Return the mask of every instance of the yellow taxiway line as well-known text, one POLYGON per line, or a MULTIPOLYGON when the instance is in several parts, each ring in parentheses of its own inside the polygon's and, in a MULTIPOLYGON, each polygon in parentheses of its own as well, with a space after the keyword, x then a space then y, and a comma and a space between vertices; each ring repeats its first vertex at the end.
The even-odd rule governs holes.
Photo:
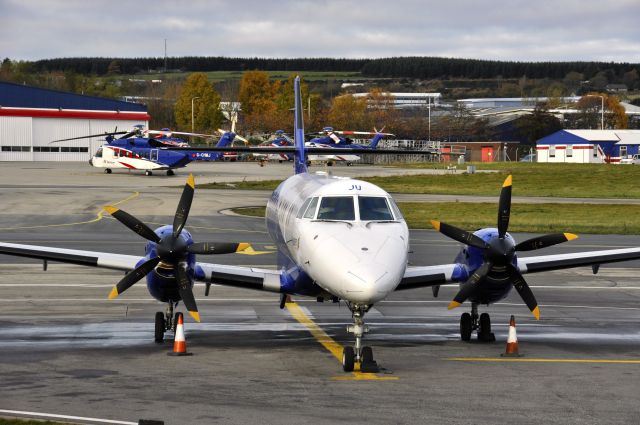
MULTIPOLYGON (((343 347, 333 339, 309 317, 299 305, 294 302, 287 302, 285 305, 292 317, 302 324, 322 346, 326 349, 342 364, 342 357, 343 347)), ((374 373, 365 373, 359 372, 359 364, 356 364, 356 370, 349 375, 333 377, 332 380, 346 381, 361 380, 398 380, 398 377, 379 376, 374 373)))
POLYGON ((473 358, 447 358, 444 360, 451 361, 485 362, 510 362, 533 363, 582 363, 627 364, 640 364, 640 360, 627 360, 605 359, 564 359, 542 358, 527 358, 523 357, 515 358, 473 358))

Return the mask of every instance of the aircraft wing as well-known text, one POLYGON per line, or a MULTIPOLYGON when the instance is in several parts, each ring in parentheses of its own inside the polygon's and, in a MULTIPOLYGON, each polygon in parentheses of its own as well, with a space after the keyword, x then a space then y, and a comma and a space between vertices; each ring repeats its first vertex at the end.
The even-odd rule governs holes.
POLYGON ((402 290, 433 286, 449 283, 458 282, 462 273, 467 273, 457 264, 444 264, 446 265, 427 266, 407 267, 404 276, 396 290, 402 290))
POLYGON ((594 251, 577 253, 559 254, 548 255, 518 258, 518 267, 521 273, 531 273, 585 266, 594 265, 640 259, 640 248, 626 248, 624 249, 594 251))
MULTIPOLYGON (((640 259, 640 248, 626 248, 622 249, 595 251, 527 257, 519 257, 517 263, 519 269, 522 274, 589 266, 640 259)), ((453 263, 444 265, 408 267, 402 280, 395 290, 402 290, 433 286, 464 281, 468 278, 468 273, 462 264, 453 263)))
MULTIPOLYGON (((144 257, 138 256, 70 249, 8 243, 0 242, 0 254, 10 255, 57 262, 117 270, 128 271, 135 269, 137 265, 144 257)), ((220 285, 240 287, 250 289, 280 292, 280 272, 272 270, 218 264, 198 263, 196 265, 196 280, 220 285)))
POLYGON ((129 271, 135 269, 136 265, 143 257, 137 256, 71 249, 49 247, 30 245, 15 244, 0 242, 0 254, 4 254, 30 258, 88 266, 118 270, 129 271))

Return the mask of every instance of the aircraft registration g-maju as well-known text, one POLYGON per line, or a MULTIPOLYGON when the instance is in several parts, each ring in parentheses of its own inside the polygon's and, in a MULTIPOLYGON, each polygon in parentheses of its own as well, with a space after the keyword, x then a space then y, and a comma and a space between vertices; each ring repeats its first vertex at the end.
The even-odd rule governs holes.
MULTIPOLYGON (((0 253, 18 256, 126 271, 124 278, 115 285, 109 297, 116 297, 144 277, 151 297, 168 304, 167 313, 156 313, 156 340, 162 340, 164 332, 171 328, 173 310, 181 300, 195 321, 201 319, 193 291, 194 281, 279 293, 282 307, 288 295, 302 296, 345 302, 354 322, 347 330, 355 336, 355 344, 344 348, 342 362, 344 371, 352 371, 358 362, 362 371, 376 371, 372 347, 363 345, 363 338, 368 329, 363 320, 370 309, 396 291, 432 286, 436 296, 440 285, 459 283, 460 288, 449 308, 456 307, 468 300, 472 311, 461 316, 461 339, 468 339, 472 331, 486 332, 489 325, 488 315, 478 318, 478 304, 491 304, 503 299, 514 287, 537 319, 540 313, 536 300, 523 275, 530 273, 615 262, 640 258, 640 248, 634 248, 536 256, 520 258, 517 254, 574 239, 575 235, 564 233, 540 236, 519 243, 507 232, 510 214, 512 180, 510 175, 505 181, 500 194, 497 227, 468 232, 437 221, 432 222, 437 230, 464 244, 453 264, 408 266, 410 235, 406 222, 392 197, 380 187, 364 181, 309 173, 306 165, 299 79, 295 79, 295 147, 284 150, 294 155, 294 174, 279 185, 269 199, 266 211, 266 227, 277 248, 277 262, 275 270, 196 261, 196 255, 225 254, 240 251, 250 246, 245 243, 196 242, 185 226, 194 194, 195 184, 193 177, 189 176, 179 201, 173 223, 153 230, 136 218, 115 207, 104 207, 114 218, 147 240, 145 254, 141 256, 17 244, 0 243, 0 253)), ((179 151, 192 148, 174 148, 179 151)))

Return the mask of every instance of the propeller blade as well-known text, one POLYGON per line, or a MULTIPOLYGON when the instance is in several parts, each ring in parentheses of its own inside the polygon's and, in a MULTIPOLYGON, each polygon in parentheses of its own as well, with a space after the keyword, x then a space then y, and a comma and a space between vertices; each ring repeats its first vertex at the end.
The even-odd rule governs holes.
POLYGON ((568 241, 573 240, 578 238, 578 236, 574 234, 570 233, 556 233, 554 234, 549 234, 532 238, 519 243, 515 247, 515 251, 530 251, 539 249, 547 247, 568 241))
POLYGON ((509 223, 510 215, 511 202, 512 184, 512 177, 510 174, 505 180, 503 184, 499 200, 498 219, 498 226, 499 238, 503 238, 507 231, 509 223))
POLYGON ((173 228, 173 235, 176 239, 184 227, 189 213, 194 194, 195 184, 194 179, 192 174, 190 174, 186 183, 174 217, 173 228))
POLYGON ((160 261, 160 257, 156 257, 149 260, 142 264, 132 271, 127 274, 121 281, 117 283, 111 291, 109 295, 109 299, 113 299, 137 282, 146 276, 150 272, 155 269, 155 268, 160 261))
POLYGON ((102 208, 127 227, 147 240, 158 243, 161 241, 160 237, 150 228, 139 220, 124 211, 112 206, 106 206, 102 208))
POLYGON ((481 249, 485 249, 489 246, 479 237, 470 232, 463 230, 451 225, 435 220, 431 220, 431 224, 436 230, 453 239, 459 242, 481 249))
POLYGON ((94 135, 90 135, 71 138, 55 140, 48 143, 53 143, 67 141, 84 139, 96 137, 105 137, 110 135, 114 135, 125 134, 128 132, 122 131, 120 132, 115 132, 105 133, 94 135))
POLYGON ((197 254, 209 255, 218 254, 225 254, 239 252, 244 250, 250 247, 250 243, 227 243, 205 242, 201 242, 199 243, 195 243, 187 247, 187 251, 190 253, 197 254))
POLYGON ((519 294, 536 319, 539 320, 540 313, 537 302, 533 293, 524 278, 518 270, 512 265, 510 266, 511 270, 512 282, 513 286, 519 294))
POLYGON ((492 262, 484 262, 467 280, 464 284, 461 285, 460 289, 448 306, 449 311, 450 310, 459 306, 475 291, 476 285, 479 281, 486 277, 490 270, 492 266, 492 262))
POLYGON ((177 281, 179 293, 185 306, 192 317, 198 322, 200 322, 200 318, 195 299, 192 290, 192 282, 186 270, 182 264, 178 264, 174 269, 177 281))

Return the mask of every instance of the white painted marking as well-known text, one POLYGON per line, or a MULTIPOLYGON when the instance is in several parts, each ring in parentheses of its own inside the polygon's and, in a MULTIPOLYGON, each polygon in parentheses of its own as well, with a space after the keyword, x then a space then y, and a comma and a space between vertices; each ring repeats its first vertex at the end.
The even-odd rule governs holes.
POLYGON ((94 418, 74 416, 62 415, 57 414, 43 413, 24 411, 6 410, 0 409, 0 413, 33 417, 57 419, 63 419, 85 421, 89 421, 101 423, 112 424, 133 425, 137 425, 139 422, 130 422, 113 420, 94 418))

